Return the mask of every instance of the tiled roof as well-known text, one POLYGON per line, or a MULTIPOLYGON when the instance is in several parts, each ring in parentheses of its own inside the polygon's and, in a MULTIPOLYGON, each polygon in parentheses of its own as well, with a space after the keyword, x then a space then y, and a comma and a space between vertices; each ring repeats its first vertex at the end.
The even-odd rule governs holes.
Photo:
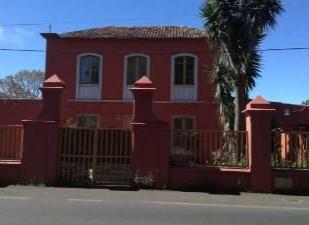
POLYGON ((76 38, 99 39, 196 39, 205 38, 206 36, 204 31, 200 29, 187 27, 173 26, 142 26, 124 27, 108 26, 106 27, 97 28, 58 34, 62 38, 76 38))

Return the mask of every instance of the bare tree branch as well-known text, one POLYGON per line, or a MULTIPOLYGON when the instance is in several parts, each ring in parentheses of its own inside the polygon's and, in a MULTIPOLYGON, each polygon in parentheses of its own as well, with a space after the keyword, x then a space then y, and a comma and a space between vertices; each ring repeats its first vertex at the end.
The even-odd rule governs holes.
POLYGON ((0 98, 27 98, 32 99, 39 98, 41 97, 41 93, 39 89, 44 79, 44 74, 42 71, 36 70, 22 70, 13 75, 9 75, 0 80, 0 98))

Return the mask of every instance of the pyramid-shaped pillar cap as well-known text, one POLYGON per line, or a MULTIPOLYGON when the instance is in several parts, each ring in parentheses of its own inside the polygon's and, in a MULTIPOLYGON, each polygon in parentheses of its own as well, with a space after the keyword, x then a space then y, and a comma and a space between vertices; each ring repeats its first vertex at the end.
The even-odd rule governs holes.
POLYGON ((272 109, 271 103, 264 98, 260 96, 257 96, 256 98, 248 103, 246 107, 247 111, 249 109, 272 109))
POLYGON ((153 82, 145 75, 143 76, 138 80, 135 82, 134 87, 137 88, 154 88, 153 82))
POLYGON ((58 75, 55 74, 51 76, 43 82, 43 87, 65 87, 66 85, 64 81, 60 79, 58 75))

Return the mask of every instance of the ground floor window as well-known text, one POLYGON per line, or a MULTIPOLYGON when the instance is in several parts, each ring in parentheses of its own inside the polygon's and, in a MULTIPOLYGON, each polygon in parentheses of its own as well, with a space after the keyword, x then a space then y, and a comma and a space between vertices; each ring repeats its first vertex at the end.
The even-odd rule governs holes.
POLYGON ((192 117, 175 117, 173 120, 173 128, 172 141, 172 145, 175 147, 185 147, 189 144, 191 144, 192 131, 193 132, 194 132, 195 126, 195 119, 192 117))
POLYGON ((76 123, 76 127, 81 128, 98 128, 98 122, 99 120, 97 115, 77 115, 75 118, 76 123))
POLYGON ((175 117, 173 120, 173 129, 176 130, 194 130, 195 128, 195 119, 192 117, 175 117))

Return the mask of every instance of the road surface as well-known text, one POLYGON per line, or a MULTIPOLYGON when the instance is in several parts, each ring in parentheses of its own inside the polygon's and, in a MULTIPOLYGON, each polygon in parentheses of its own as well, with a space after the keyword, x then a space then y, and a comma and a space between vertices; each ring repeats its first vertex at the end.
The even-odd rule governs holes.
POLYGON ((151 190, 129 191, 121 191, 101 189, 55 188, 20 186, 0 187, 0 225, 7 225, 128 225, 278 225, 309 225, 309 196, 293 196, 262 194, 242 193, 238 195, 219 195, 204 193, 195 193, 171 191, 155 191, 151 190))

